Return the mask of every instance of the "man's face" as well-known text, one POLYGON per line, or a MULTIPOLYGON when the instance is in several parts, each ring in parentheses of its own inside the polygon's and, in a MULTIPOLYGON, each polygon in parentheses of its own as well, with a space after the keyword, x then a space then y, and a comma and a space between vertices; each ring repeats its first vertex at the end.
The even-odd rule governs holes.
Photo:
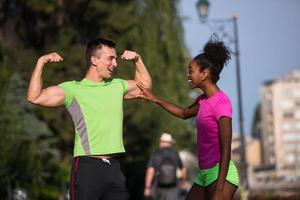
POLYGON ((106 46, 102 46, 102 48, 101 49, 96 51, 94 55, 92 56, 93 64, 96 67, 98 75, 101 79, 111 78, 113 73, 113 72, 117 66, 117 57, 116 50, 113 48, 106 46))
POLYGON ((171 147, 172 146, 172 142, 168 141, 160 140, 159 143, 160 148, 167 147, 171 147))

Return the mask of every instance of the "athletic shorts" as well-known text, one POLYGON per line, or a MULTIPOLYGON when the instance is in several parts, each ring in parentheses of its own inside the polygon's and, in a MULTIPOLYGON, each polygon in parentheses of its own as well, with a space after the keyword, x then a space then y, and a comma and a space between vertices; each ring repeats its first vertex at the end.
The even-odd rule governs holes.
MULTIPOLYGON (((217 163, 214 167, 206 169, 199 169, 195 179, 195 184, 196 184, 202 187, 207 187, 214 183, 218 178, 219 170, 219 163, 217 163)), ((239 186, 239 179, 237 169, 233 161, 230 161, 228 168, 227 176, 226 177, 226 181, 232 184, 237 187, 239 186)))
POLYGON ((106 159, 95 158, 85 156, 81 157, 75 157, 73 161, 70 184, 70 200, 113 200, 123 200, 127 199, 127 194, 125 184, 126 179, 122 172, 118 161, 112 158, 106 159))

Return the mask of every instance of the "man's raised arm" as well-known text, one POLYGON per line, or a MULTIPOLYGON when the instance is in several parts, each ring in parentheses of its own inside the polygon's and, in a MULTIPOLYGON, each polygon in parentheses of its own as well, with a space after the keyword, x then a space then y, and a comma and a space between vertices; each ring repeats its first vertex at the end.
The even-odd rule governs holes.
POLYGON ((131 51, 125 50, 121 57, 124 60, 130 60, 134 61, 135 65, 135 71, 134 80, 128 80, 128 90, 125 96, 125 99, 129 99, 136 98, 141 92, 141 90, 137 87, 136 83, 142 83, 144 86, 145 87, 151 90, 152 88, 152 80, 150 74, 147 69, 142 60, 141 56, 137 53, 133 51, 131 51))
POLYGON ((48 107, 56 107, 62 105, 65 97, 63 89, 57 86, 53 86, 43 89, 42 76, 43 69, 45 64, 48 63, 55 62, 59 62, 63 60, 61 56, 59 54, 55 53, 49 53, 51 54, 47 54, 40 57, 37 62, 34 70, 32 74, 28 89, 27 96, 27 100, 32 103, 35 104, 48 107))

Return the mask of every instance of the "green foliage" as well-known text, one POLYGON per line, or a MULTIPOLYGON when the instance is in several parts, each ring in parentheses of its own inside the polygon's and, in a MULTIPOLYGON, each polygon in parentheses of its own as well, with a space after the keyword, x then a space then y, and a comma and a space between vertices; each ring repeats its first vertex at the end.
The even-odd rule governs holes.
MULTIPOLYGON (((116 40, 118 55, 126 49, 134 50, 140 53, 152 76, 154 93, 177 104, 185 106, 191 104, 193 100, 189 99, 186 77, 187 52, 183 44, 181 21, 176 6, 178 1, 166 0, 106 1, 92 0, 88 1, 80 0, 49 0, 45 1, 29 0, 3 0, 0 4, 1 19, 0 50, 0 78, 1 82, 0 95, 1 111, 6 114, 0 116, 0 151, 2 159, 0 163, 0 186, 9 185, 23 187, 29 191, 31 199, 57 199, 68 180, 74 137, 74 128, 71 120, 64 108, 48 109, 30 105, 26 101, 26 90, 28 81, 34 65, 39 55, 50 52, 55 51, 62 55, 64 59, 63 63, 50 64, 45 67, 43 72, 44 86, 55 85, 67 80, 81 80, 86 70, 85 57, 85 44, 88 40, 101 36, 116 40)), ((195 145, 194 136, 194 126, 190 122, 177 119, 155 105, 137 100, 125 102, 124 109, 124 140, 127 153, 122 158, 122 165, 128 180, 128 187, 131 194, 131 199, 141 199, 145 166, 150 154, 157 146, 157 139, 162 132, 171 132, 177 140, 176 147, 194 149, 195 145)), ((128 80, 133 77, 134 68, 132 63, 119 60, 117 76, 128 80)))
POLYGON ((41 191, 46 185, 46 179, 49 178, 51 172, 49 168, 59 161, 60 154, 57 148, 55 147, 56 141, 46 123, 39 120, 32 111, 32 106, 26 102, 25 93, 25 83, 16 72, 10 79, 9 85, 2 110, 5 115, 0 116, 0 121, 1 129, 0 133, 1 141, 0 145, 2 150, 1 155, 4 159, 0 162, 1 187, 10 185, 11 188, 20 187, 26 188, 30 194, 31 198, 35 199, 39 197, 41 191), (47 163, 46 166, 42 166, 42 163, 47 163))
POLYGON ((1 185, 0 195, 2 196, 3 193, 5 193, 8 185, 14 177, 16 173, 9 173, 13 170, 8 167, 12 161, 17 157, 14 153, 14 150, 20 143, 19 135, 17 135, 19 128, 18 126, 14 126, 14 119, 16 118, 16 114, 12 112, 8 105, 6 101, 6 96, 9 84, 9 77, 12 76, 8 66, 7 57, 0 54, 1 58, 0 71, 0 77, 1 83, 0 87, 1 91, 0 96, 0 112, 2 113, 0 116, 0 145, 1 149, 0 154, 1 157, 0 162, 0 187, 1 185))

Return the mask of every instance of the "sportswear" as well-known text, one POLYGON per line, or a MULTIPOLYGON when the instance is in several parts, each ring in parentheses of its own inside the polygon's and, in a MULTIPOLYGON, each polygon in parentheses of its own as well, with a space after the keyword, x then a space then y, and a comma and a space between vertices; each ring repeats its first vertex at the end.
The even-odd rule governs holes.
POLYGON ((227 95, 223 91, 218 91, 212 96, 207 99, 205 95, 201 95, 198 99, 199 109, 196 118, 197 133, 198 155, 198 160, 199 168, 210 168, 216 165, 220 160, 221 153, 220 152, 219 135, 218 124, 218 120, 222 117, 228 117, 232 118, 232 110, 231 103, 227 95))
MULTIPOLYGON (((218 178, 219 170, 219 163, 217 163, 214 167, 207 169, 199 169, 195 179, 195 184, 196 184, 202 187, 207 187, 214 183, 218 178)), ((230 161, 228 168, 228 171, 226 177, 226 181, 236 186, 237 188, 239 185, 239 179, 237 169, 233 161, 230 161)))
POLYGON ((124 200, 128 199, 125 185, 126 179, 120 168, 119 162, 113 158, 105 159, 94 158, 85 156, 82 157, 78 157, 74 158, 71 171, 70 186, 70 200, 124 200))
POLYGON ((128 87, 127 81, 120 79, 111 79, 101 82, 95 82, 85 79, 78 81, 70 81, 59 84, 58 86, 64 90, 65 99, 64 104, 73 119, 75 131, 74 157, 80 156, 112 154, 125 152, 122 135, 123 117, 123 99, 128 87))

